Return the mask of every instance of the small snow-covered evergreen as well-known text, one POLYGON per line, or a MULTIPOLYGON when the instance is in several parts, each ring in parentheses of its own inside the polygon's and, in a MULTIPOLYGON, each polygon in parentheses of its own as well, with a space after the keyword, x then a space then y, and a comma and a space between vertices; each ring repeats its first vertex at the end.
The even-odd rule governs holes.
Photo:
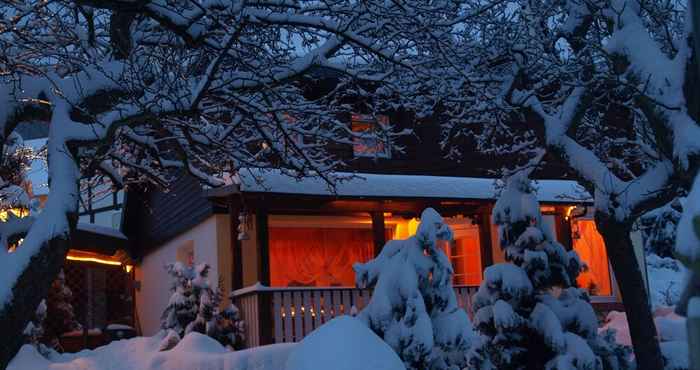
POLYGON ((453 269, 447 256, 438 246, 438 241, 452 240, 452 231, 435 210, 428 208, 421 214, 421 222, 415 235, 405 240, 393 240, 388 242, 376 258, 364 264, 358 263, 354 265, 357 286, 374 288, 371 300, 357 317, 368 325, 373 331, 393 348, 409 369, 457 369, 465 366, 465 357, 472 335, 471 325, 465 312, 458 307, 452 284, 453 269))
POLYGON ((46 301, 42 300, 35 312, 34 318, 28 323, 24 330, 24 334, 26 338, 26 342, 35 346, 39 346, 40 341, 44 334, 44 321, 47 315, 47 308, 46 301))
POLYGON ((598 336, 597 320, 586 292, 576 287, 576 279, 583 266, 575 251, 567 251, 542 224, 538 201, 530 181, 522 172, 509 177, 493 212, 493 220, 499 227, 501 244, 508 262, 488 267, 485 271, 482 283, 474 298, 473 307, 475 314, 474 325, 481 335, 468 354, 469 367, 477 369, 626 369, 629 365, 627 361, 628 351, 614 343, 610 335, 598 336))
MULTIPOLYGON (((223 345, 232 348, 239 348, 244 339, 245 324, 241 319, 237 307, 231 303, 224 310, 220 309, 223 298, 223 294, 220 288, 214 290, 211 286, 209 279, 210 266, 203 263, 190 267, 178 262, 166 265, 166 269, 173 279, 172 295, 161 319, 161 328, 170 332, 168 336, 169 342, 175 342, 189 333, 196 332, 206 335, 215 339, 223 345)), ((162 348, 169 348, 170 344, 164 344, 162 348)))
POLYGON ((676 231, 682 212, 682 208, 681 199, 677 198, 663 206, 641 216, 639 220, 639 228, 643 236, 645 252, 648 254, 654 254, 660 257, 673 257, 673 248, 675 244, 676 236, 676 231))
POLYGON ((82 330, 82 327, 76 319, 73 304, 73 293, 67 285, 64 273, 62 269, 59 274, 52 284, 46 300, 47 309, 46 318, 44 322, 44 337, 41 341, 52 348, 59 348, 59 344, 58 340, 62 334, 73 331, 82 330))
POLYGON ((166 265, 165 269, 172 279, 171 295, 167 305, 161 317, 161 328, 165 330, 173 330, 181 337, 184 335, 186 327, 196 318, 197 308, 195 297, 192 293, 191 281, 192 279, 192 268, 187 266, 179 262, 166 265))

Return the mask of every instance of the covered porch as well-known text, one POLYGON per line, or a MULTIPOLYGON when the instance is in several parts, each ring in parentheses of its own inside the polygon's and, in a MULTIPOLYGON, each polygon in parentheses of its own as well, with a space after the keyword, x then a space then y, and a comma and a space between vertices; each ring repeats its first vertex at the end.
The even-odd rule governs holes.
MULTIPOLYGON (((247 346, 298 341, 319 326, 336 316, 352 314, 362 309, 370 299, 371 290, 355 288, 353 263, 367 261, 377 256, 387 241, 406 238, 414 234, 420 212, 429 207, 436 209, 455 232, 455 240, 442 246, 454 269, 453 283, 459 306, 471 316, 471 299, 481 282, 484 268, 505 260, 498 244, 497 228, 489 222, 493 203, 493 179, 438 178, 430 176, 372 175, 361 182, 351 183, 331 193, 324 186, 307 179, 298 184, 293 180, 280 181, 273 176, 272 181, 257 185, 238 185, 212 190, 207 194, 219 207, 228 209, 232 258, 231 279, 235 302, 247 324, 247 346)), ((562 194, 575 188, 573 183, 565 181, 544 181, 540 195, 545 222, 560 241, 570 249, 578 246, 582 235, 597 257, 605 246, 589 238, 590 224, 571 223, 576 205, 583 205, 577 214, 585 213, 585 202, 566 201, 562 194)), ((603 286, 594 287, 606 294, 599 301, 617 302, 606 255, 601 266, 596 265, 597 273, 602 273, 603 286)))
MULTIPOLYGON (((248 325, 246 335, 246 347, 253 347, 266 344, 292 342, 298 342, 315 329, 337 316, 346 315, 354 315, 365 307, 371 296, 371 290, 345 287, 311 288, 295 288, 267 287, 260 284, 238 290, 234 292, 235 301, 241 312, 243 318, 248 325)), ((459 307, 466 310, 471 319, 471 298, 478 288, 473 286, 454 287, 459 307)))
MULTIPOLYGON (((61 297, 66 303, 71 305, 74 316, 73 321, 79 325, 77 328, 68 328, 73 325, 63 325, 61 331, 69 330, 60 334, 59 342, 64 352, 77 352, 84 349, 91 349, 108 343, 113 340, 130 337, 136 334, 137 320, 134 307, 134 287, 133 262, 129 255, 129 241, 120 231, 111 228, 92 224, 80 223, 71 237, 71 246, 63 266, 64 279, 63 286, 69 290, 66 296, 61 297)), ((53 298, 50 293, 49 300, 53 298)))

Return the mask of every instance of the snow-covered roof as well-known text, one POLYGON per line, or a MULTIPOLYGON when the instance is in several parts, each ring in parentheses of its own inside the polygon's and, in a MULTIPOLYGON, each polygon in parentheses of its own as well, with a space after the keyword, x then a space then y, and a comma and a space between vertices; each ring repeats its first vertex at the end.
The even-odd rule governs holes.
MULTIPOLYGON (((496 180, 485 178, 409 175, 350 173, 336 173, 340 177, 355 176, 337 184, 334 192, 321 177, 310 177, 299 179, 286 175, 278 170, 252 170, 248 169, 240 172, 240 185, 232 185, 206 191, 206 196, 217 197, 240 192, 247 193, 271 193, 352 197, 418 198, 428 198, 478 200, 494 199, 496 195, 496 180)), ((574 181, 564 180, 539 180, 535 183, 538 190, 538 201, 546 203, 590 202, 591 198, 583 188, 574 181)))
POLYGON ((112 237, 121 239, 126 240, 128 239, 122 232, 116 229, 110 227, 94 224, 78 222, 77 227, 78 231, 79 230, 112 237))

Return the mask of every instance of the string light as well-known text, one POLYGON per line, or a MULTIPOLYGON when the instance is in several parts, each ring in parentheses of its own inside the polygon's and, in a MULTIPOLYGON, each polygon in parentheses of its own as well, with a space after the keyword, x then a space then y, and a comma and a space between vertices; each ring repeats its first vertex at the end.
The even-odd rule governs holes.
POLYGON ((110 265, 117 266, 121 266, 122 264, 121 262, 117 261, 108 260, 95 257, 81 257, 68 255, 66 258, 69 260, 76 261, 88 262, 92 262, 100 264, 110 265))

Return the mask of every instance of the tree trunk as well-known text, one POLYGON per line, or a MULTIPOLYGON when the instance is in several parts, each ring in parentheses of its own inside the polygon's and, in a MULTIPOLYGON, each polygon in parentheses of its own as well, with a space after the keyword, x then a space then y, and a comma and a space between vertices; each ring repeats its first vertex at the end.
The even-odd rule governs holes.
POLYGON ((616 279, 620 289, 625 309, 638 370, 658 370, 663 369, 664 365, 646 289, 643 278, 630 236, 631 227, 626 223, 619 222, 604 214, 597 212, 595 217, 597 226, 606 244, 606 249, 612 265, 616 279))
POLYGON ((5 369, 20 348, 25 343, 23 332, 26 325, 32 318, 41 300, 47 296, 49 288, 61 269, 69 247, 69 241, 65 238, 54 238, 43 245, 40 251, 32 257, 29 263, 16 282, 12 290, 12 300, 4 306, 0 313, 0 328, 2 328, 2 335, 0 335, 0 369, 5 369))

